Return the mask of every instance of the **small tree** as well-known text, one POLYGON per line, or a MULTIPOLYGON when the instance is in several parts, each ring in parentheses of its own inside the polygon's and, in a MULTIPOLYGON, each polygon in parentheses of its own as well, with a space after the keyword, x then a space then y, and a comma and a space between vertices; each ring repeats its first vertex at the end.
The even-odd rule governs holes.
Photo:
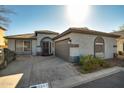
POLYGON ((119 27, 119 31, 124 31, 124 23, 123 25, 119 27))

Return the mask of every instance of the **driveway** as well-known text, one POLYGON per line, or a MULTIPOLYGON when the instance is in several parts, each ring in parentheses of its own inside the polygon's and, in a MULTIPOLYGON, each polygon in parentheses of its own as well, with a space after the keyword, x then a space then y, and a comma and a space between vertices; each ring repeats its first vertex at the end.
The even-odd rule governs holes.
POLYGON ((76 76, 80 74, 72 64, 65 61, 57 57, 53 56, 46 57, 38 56, 17 56, 17 60, 9 64, 8 67, 0 71, 0 76, 14 75, 15 74, 23 73, 23 75, 17 86, 18 87, 29 87, 31 85, 43 83, 48 82, 51 88, 51 82, 58 80, 63 80, 71 77, 76 76))

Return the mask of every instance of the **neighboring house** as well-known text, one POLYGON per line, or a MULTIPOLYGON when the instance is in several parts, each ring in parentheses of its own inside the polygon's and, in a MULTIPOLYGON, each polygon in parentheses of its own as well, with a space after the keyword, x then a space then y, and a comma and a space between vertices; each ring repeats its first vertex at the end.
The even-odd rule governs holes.
POLYGON ((4 47, 5 45, 4 32, 5 34, 6 29, 2 27, 0 27, 0 47, 4 47))
POLYGON ((117 40, 117 51, 119 54, 119 50, 120 51, 124 53, 124 31, 116 31, 111 33, 114 33, 112 34, 120 35, 119 39, 118 37, 117 40))
POLYGON ((12 36, 8 36, 6 37, 8 40, 8 46, 10 50, 16 51, 17 54, 21 54, 46 55, 50 55, 54 54, 59 57, 65 60, 73 62, 78 60, 77 59, 82 55, 89 55, 98 56, 106 59, 108 58, 112 58, 114 53, 118 52, 117 51, 116 47, 115 47, 117 43, 116 40, 120 35, 116 35, 108 33, 100 32, 92 30, 81 28, 70 28, 64 32, 60 34, 56 33, 57 32, 45 31, 37 31, 33 34, 16 35, 12 36))
POLYGON ((27 34, 15 35, 4 37, 8 39, 8 48, 12 50, 13 51, 14 51, 18 54, 28 54, 37 55, 41 55, 45 56, 52 55, 54 52, 54 43, 52 38, 53 38, 58 35, 58 33, 51 31, 45 30, 41 30, 43 31, 35 31, 35 33, 27 34))

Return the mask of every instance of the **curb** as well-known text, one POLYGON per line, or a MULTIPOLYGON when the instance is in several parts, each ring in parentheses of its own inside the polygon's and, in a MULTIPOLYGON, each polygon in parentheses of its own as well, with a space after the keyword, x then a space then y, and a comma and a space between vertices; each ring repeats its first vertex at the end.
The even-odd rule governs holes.
POLYGON ((85 74, 84 74, 77 76, 73 77, 63 80, 57 80, 53 82, 51 82, 52 87, 55 88, 71 88, 77 86, 81 84, 87 83, 92 81, 98 79, 111 75, 117 73, 121 71, 124 71, 124 68, 116 66, 117 67, 114 67, 106 69, 101 70, 96 72, 85 74))

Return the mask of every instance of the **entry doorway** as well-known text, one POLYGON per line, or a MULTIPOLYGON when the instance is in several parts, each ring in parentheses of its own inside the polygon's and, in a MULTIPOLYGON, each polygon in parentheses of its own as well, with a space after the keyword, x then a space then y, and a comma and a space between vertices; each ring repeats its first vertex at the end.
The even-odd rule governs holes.
POLYGON ((44 37, 41 41, 41 55, 44 56, 49 56, 53 54, 53 40, 52 39, 48 37, 44 37))
POLYGON ((43 56, 45 56, 49 55, 49 43, 50 42, 47 41, 43 42, 42 53, 43 56))

